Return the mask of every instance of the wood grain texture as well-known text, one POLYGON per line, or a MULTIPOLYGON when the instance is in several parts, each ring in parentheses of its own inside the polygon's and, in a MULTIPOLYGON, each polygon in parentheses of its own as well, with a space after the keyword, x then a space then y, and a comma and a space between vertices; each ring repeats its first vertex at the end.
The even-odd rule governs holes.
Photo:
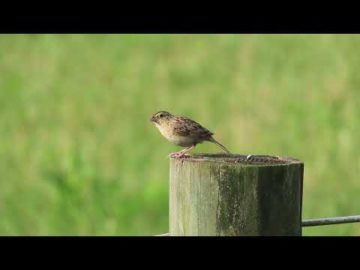
POLYGON ((277 158, 264 156, 252 157, 252 161, 246 161, 244 156, 234 155, 196 155, 183 159, 171 158, 170 163, 170 236, 252 236, 285 235, 301 236, 301 216, 303 176, 303 163, 297 160, 285 158, 277 158))

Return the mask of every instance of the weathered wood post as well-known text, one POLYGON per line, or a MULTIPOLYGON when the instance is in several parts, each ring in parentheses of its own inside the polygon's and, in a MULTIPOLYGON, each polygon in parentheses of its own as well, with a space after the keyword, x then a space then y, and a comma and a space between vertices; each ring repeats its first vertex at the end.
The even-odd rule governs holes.
POLYGON ((184 158, 171 158, 170 163, 170 236, 269 236, 274 235, 301 236, 303 173, 304 166, 301 161, 290 158, 283 158, 268 156, 251 156, 248 160, 244 155, 199 154, 184 158))

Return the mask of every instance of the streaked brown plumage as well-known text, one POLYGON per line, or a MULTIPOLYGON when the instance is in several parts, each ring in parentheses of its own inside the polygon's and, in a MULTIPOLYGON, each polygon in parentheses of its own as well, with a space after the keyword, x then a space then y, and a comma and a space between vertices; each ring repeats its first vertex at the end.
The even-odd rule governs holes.
POLYGON ((165 111, 161 111, 156 113, 152 116, 150 120, 154 123, 159 130, 162 135, 171 142, 177 145, 182 146, 186 148, 179 152, 171 154, 172 157, 182 157, 199 143, 201 143, 204 141, 208 141, 216 144, 222 148, 226 153, 231 154, 223 145, 216 141, 213 137, 213 133, 196 122, 186 117, 179 116, 175 116, 165 111))

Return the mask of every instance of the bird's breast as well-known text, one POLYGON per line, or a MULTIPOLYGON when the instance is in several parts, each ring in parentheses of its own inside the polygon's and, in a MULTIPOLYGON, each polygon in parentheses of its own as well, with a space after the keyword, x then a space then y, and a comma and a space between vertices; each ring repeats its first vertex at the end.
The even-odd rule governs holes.
POLYGON ((189 136, 180 136, 175 133, 174 132, 172 128, 167 126, 164 127, 164 126, 157 124, 156 125, 162 135, 169 141, 175 144, 183 147, 187 147, 192 145, 196 143, 196 140, 193 138, 189 136))

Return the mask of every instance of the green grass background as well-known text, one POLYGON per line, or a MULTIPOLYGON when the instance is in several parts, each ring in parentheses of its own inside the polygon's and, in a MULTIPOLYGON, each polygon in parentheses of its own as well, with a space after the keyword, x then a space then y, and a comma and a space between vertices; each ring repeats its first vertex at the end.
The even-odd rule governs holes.
MULTIPOLYGON (((168 232, 168 154, 181 149, 165 141, 149 121, 150 115, 159 110, 166 110, 195 119, 214 132, 216 138, 234 152, 242 154, 271 154, 297 157, 305 162, 303 218, 314 218, 360 214, 360 141, 360 35, 0 35, 0 235, 153 235, 168 232)), ((360 235, 360 224, 304 228, 304 235, 360 235)), ((201 144, 194 152, 218 152, 218 148, 211 144, 201 144)))

